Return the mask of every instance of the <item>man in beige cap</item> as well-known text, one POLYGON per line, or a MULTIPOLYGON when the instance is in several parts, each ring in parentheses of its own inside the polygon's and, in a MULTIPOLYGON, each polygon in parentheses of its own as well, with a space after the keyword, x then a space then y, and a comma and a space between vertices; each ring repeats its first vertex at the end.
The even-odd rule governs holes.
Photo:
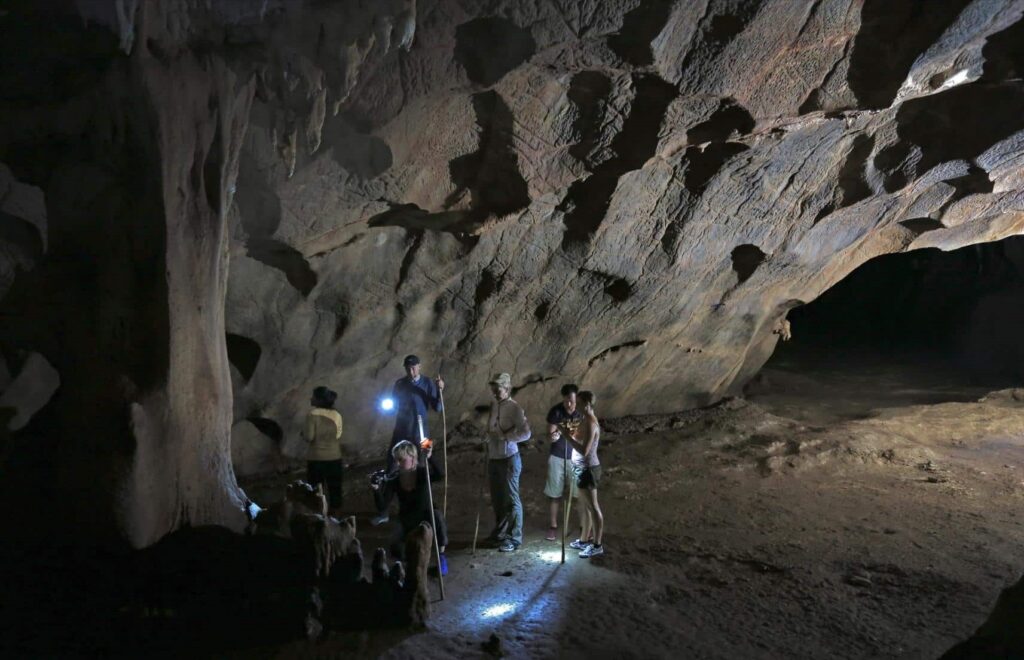
POLYGON ((507 373, 495 374, 489 383, 494 400, 491 406, 487 427, 488 473, 492 505, 496 522, 489 538, 499 544, 499 551, 510 552, 517 550, 522 543, 523 525, 523 511, 519 489, 519 483, 522 465, 518 444, 530 439, 531 433, 524 411, 511 397, 511 376, 507 373))

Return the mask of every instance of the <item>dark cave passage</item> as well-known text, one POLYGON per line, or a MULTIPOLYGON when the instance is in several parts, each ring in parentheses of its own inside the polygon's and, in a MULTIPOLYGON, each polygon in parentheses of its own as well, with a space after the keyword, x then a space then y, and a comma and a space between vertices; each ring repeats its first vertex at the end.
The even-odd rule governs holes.
POLYGON ((1024 350, 1017 331, 1024 323, 1024 237, 1012 237, 999 242, 975 245, 948 252, 932 249, 881 256, 866 263, 813 302, 793 309, 788 315, 793 339, 780 343, 762 371, 747 388, 748 396, 767 399, 821 396, 837 418, 862 416, 871 408, 975 400, 991 390, 1019 385, 1024 376, 1024 350))

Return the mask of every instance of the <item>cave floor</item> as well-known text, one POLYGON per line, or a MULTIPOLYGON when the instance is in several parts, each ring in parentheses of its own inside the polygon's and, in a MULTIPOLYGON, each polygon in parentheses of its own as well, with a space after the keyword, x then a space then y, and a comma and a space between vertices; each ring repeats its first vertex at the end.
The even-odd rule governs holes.
MULTIPOLYGON (((480 455, 454 443, 449 456, 450 569, 444 602, 436 602, 426 632, 332 633, 315 645, 300 643, 277 649, 276 656, 491 657, 482 644, 494 633, 507 657, 785 657, 789 658, 936 657, 973 632, 989 612, 1000 590, 1020 577, 1024 561, 1024 390, 1004 390, 979 401, 914 404, 940 395, 915 385, 895 406, 874 409, 860 401, 822 412, 822 393, 831 391, 816 375, 768 374, 750 400, 735 399, 701 411, 608 420, 601 450, 605 474, 600 495, 607 526, 605 555, 587 561, 570 552, 561 566, 558 543, 543 540, 548 501, 542 495, 547 452, 531 446, 525 453, 522 487, 526 517, 526 542, 519 552, 505 555, 488 548, 469 553, 482 468, 480 455)), ((347 500, 358 516, 364 552, 384 542, 383 532, 367 525, 371 502, 361 472, 353 468, 346 489, 347 500)), ((977 392, 961 390, 955 398, 968 399, 977 392)), ((481 535, 491 519, 485 507, 481 535)))

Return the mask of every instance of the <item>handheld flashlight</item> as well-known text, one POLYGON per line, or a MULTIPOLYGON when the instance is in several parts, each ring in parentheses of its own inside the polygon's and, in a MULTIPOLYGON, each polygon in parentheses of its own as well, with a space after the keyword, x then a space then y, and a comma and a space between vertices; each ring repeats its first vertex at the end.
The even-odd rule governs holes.
POLYGON ((388 412, 393 410, 395 406, 395 403, 393 399, 389 397, 384 397, 380 402, 380 409, 383 411, 388 412))
POLYGON ((417 415, 417 421, 420 438, 420 445, 423 450, 427 450, 432 447, 432 443, 430 439, 426 438, 424 433, 422 416, 417 415))

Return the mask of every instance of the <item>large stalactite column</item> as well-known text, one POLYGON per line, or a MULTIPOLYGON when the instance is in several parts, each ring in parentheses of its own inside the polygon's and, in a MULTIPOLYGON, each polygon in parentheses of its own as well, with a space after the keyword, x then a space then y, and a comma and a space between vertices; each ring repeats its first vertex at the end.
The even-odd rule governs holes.
POLYGON ((219 524, 238 529, 245 524, 245 495, 237 486, 230 459, 231 383, 225 343, 224 312, 228 265, 227 218, 254 89, 252 81, 242 81, 218 57, 196 57, 186 45, 185 36, 170 29, 172 3, 151 3, 141 8, 140 37, 132 57, 155 118, 166 231, 166 290, 169 347, 166 384, 149 392, 131 405, 131 428, 136 443, 131 468, 116 506, 123 530, 134 547, 145 546, 184 524, 219 524))

